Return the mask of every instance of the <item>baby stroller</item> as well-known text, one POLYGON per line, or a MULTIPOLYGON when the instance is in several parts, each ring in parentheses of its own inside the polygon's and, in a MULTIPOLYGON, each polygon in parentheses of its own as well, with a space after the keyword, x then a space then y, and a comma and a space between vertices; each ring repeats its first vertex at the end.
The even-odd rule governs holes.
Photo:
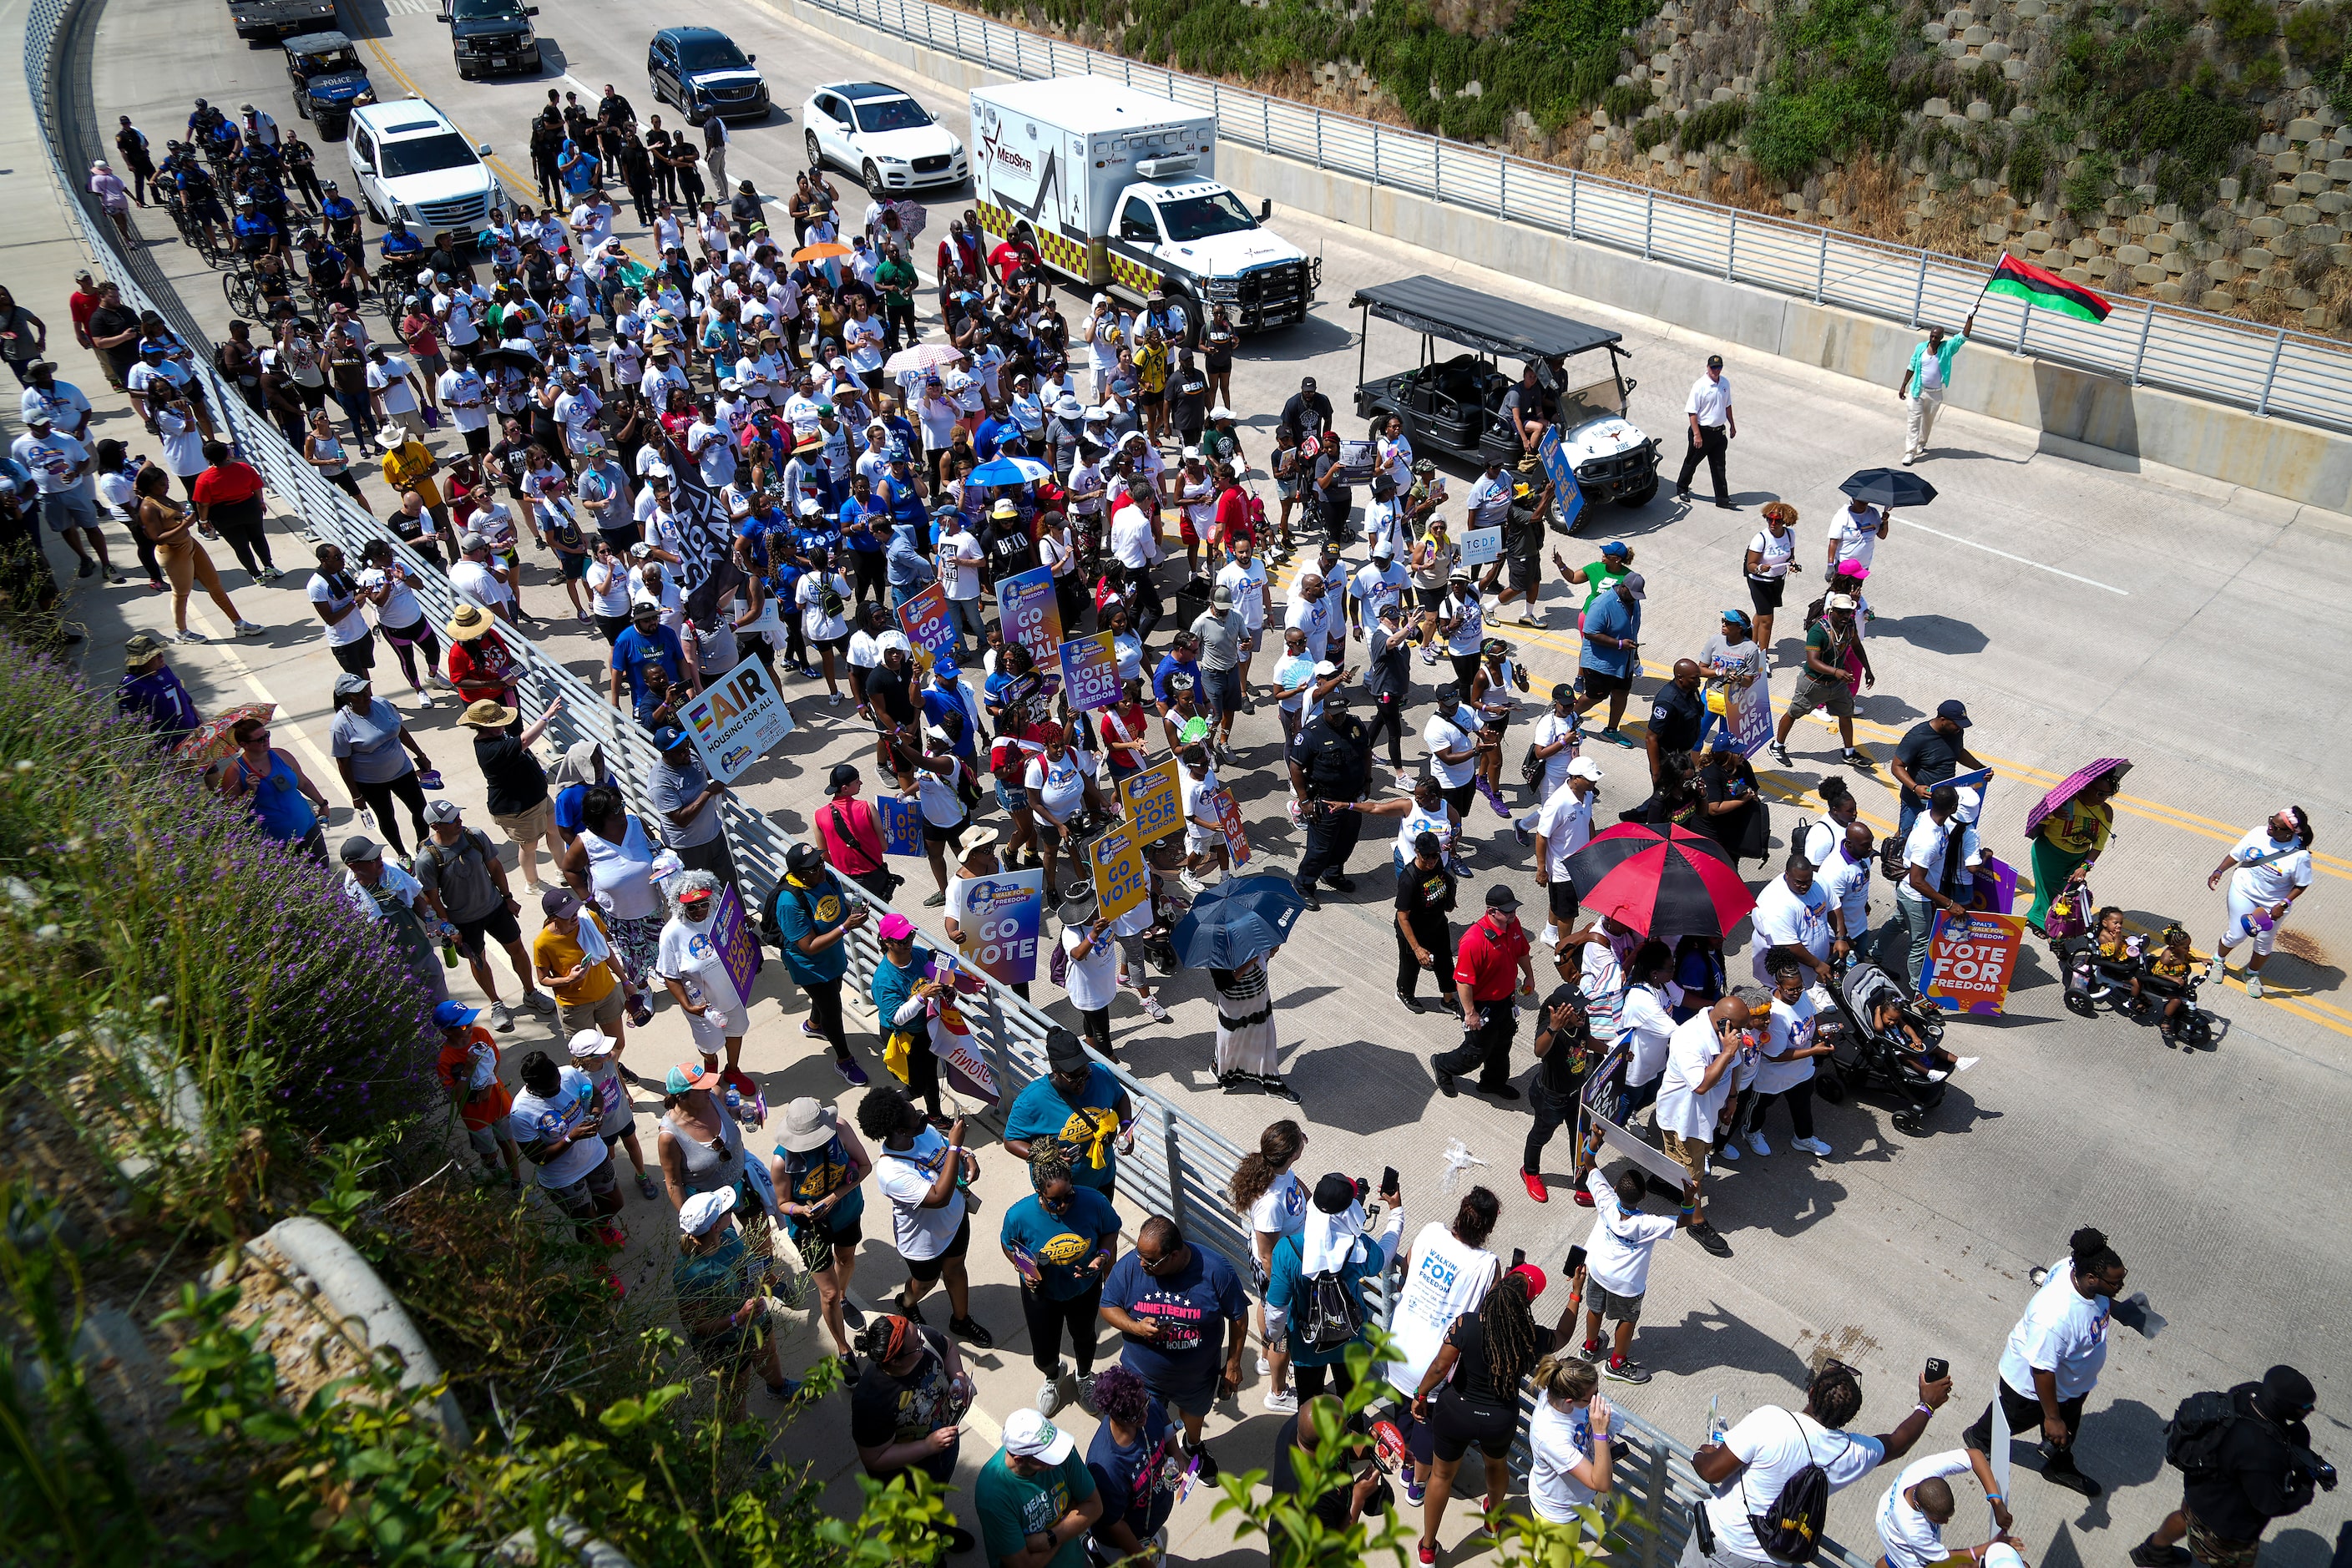
POLYGON ((1875 1008, 1890 998, 1903 1006, 1903 1021, 1917 1037, 1921 1047, 1931 1051, 1940 1046, 1945 1027, 1942 1015, 1932 1006, 1913 1002, 1879 967, 1867 962, 1854 962, 1844 971, 1832 994, 1837 1016, 1825 1022, 1822 1031, 1834 1047, 1831 1059, 1842 1089, 1857 1093, 1871 1088, 1889 1089, 1906 1102, 1892 1119, 1896 1129, 1909 1136, 1925 1135, 1924 1114, 1935 1109, 1944 1097, 1946 1083, 1914 1063, 1911 1044, 1899 1030, 1882 1034, 1869 1026, 1875 1008))
POLYGON ((2154 973, 2137 933, 2126 939, 2125 958, 2114 960, 2099 952, 2094 934, 2082 932, 2052 940, 2064 979, 2064 1005, 2078 1016, 2095 1019, 2104 1003, 2139 1025, 2160 1023, 2167 1003, 2179 998, 2186 1004, 2172 1026, 2178 1044, 2190 1049, 2210 1049, 2214 1038, 2213 1016, 2202 1007, 2198 996, 2210 967, 2177 979, 2154 973))

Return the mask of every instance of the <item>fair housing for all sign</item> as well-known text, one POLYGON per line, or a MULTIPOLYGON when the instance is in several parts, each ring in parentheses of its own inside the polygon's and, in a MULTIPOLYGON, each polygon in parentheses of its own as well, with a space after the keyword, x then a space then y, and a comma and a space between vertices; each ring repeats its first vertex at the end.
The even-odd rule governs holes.
POLYGON ((711 778, 731 784, 794 728, 789 710, 756 658, 747 658, 677 710, 711 778))

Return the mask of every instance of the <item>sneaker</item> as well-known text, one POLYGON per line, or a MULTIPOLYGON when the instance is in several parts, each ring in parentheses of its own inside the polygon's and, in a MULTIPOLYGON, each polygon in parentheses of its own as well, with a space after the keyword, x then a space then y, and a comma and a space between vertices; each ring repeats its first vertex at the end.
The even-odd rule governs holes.
POLYGON ((1255 1368, 1257 1374, 1263 1377, 1272 1375, 1272 1366, 1269 1359, 1261 1353, 1255 1360, 1255 1368))
POLYGON ((553 1015, 557 1010, 557 1005, 552 997, 542 992, 533 990, 526 993, 525 1001, 531 1010, 545 1015, 553 1015))
POLYGON ((608 1222, 600 1226, 595 1232, 596 1239, 599 1244, 610 1248, 618 1248, 625 1244, 625 1235, 616 1226, 608 1222))
POLYGON ((1793 766, 1793 762, 1786 747, 1782 742, 1776 741, 1771 742, 1769 748, 1775 762, 1780 766, 1786 768, 1793 766))
POLYGON ((1204 1448, 1195 1450, 1198 1462, 1196 1475, 1199 1481, 1204 1484, 1214 1485, 1222 1472, 1213 1457, 1204 1448))
POLYGON ((1098 1415, 1095 1397, 1096 1373, 1090 1371, 1079 1373, 1075 1380, 1076 1402, 1082 1410, 1090 1415, 1098 1415))
MULTIPOLYGON (((791 1404, 798 1398, 801 1391, 801 1383, 786 1377, 782 1383, 766 1384, 768 1392, 781 1404, 791 1404)), ((762 1457, 770 1459, 772 1465, 772 1458, 763 1452, 762 1457)))
POLYGON ((840 706, 845 700, 844 695, 838 691, 829 692, 828 702, 829 706, 840 706))
POLYGON ((845 1081, 852 1088, 866 1088, 870 1081, 867 1074, 857 1062, 851 1058, 835 1058, 834 1067, 845 1081))
POLYGON ((1736 1163, 1740 1157, 1740 1152, 1736 1140, 1727 1140, 1725 1143, 1713 1151, 1714 1154, 1724 1161, 1736 1163))
POLYGON ((1141 1004, 1145 1011, 1154 1021, 1164 1025, 1173 1022, 1168 1011, 1156 996, 1145 996, 1142 1000, 1141 1004))
POLYGON ((264 636, 267 628, 250 621, 240 620, 234 625, 236 636, 249 637, 264 636))
POLYGON ((976 1349, 984 1351, 993 1348, 993 1338, 981 1323, 968 1318, 950 1318, 949 1328, 951 1332, 966 1340, 976 1349))
POLYGON ((1511 815, 1494 784, 1481 776, 1476 782, 1477 793, 1486 799, 1496 815, 1507 819, 1511 815))
POLYGON ((1423 1541, 1418 1543, 1417 1552, 1417 1561, 1421 1565, 1433 1565, 1436 1561, 1435 1546, 1433 1542, 1423 1541))
POLYGON ((1727 1242, 1709 1221, 1699 1220, 1688 1227, 1689 1235, 1694 1241, 1712 1256, 1727 1258, 1732 1257, 1732 1250, 1727 1242))
POLYGON ((1306 910, 1312 912, 1319 912, 1323 906, 1312 887, 1294 882, 1294 887, 1298 892, 1306 910))
POLYGON ((1589 1363, 1598 1364, 1607 1359, 1608 1353, 1603 1342, 1598 1338, 1586 1340, 1574 1352, 1578 1358, 1589 1363))
POLYGON ((2244 978, 2245 993, 2250 999, 2261 999, 2264 994, 2263 983, 2258 973, 2248 972, 2244 978))
MULTIPOLYGON (((121 585, 126 580, 122 573, 110 563, 104 568, 106 582, 110 585, 121 585)), ((274 580, 274 577, 264 577, 265 582, 274 580)))
POLYGON ((1520 1173, 1525 1189, 1532 1201, 1540 1204, 1549 1203, 1549 1194, 1541 1174, 1523 1168, 1520 1173))
POLYGON ((1202 881, 1188 868, 1180 873, 1180 881, 1186 890, 1197 896, 1205 893, 1208 889, 1206 884, 1202 881))
POLYGON ((908 1300, 902 1291, 891 1299, 891 1304, 897 1315, 906 1318, 909 1322, 919 1325, 926 1325, 927 1321, 918 1302, 908 1300))
POLYGON ((1867 757, 1855 748, 1842 748, 1840 760, 1848 766, 1856 768, 1868 769, 1872 764, 1867 757))
POLYGON ((500 1033, 510 1032, 514 1026, 513 1013, 501 1002, 494 1002, 489 1010, 496 1031, 500 1033))
POLYGON ((1521 823, 1515 821, 1511 826, 1515 837, 1523 848, 1532 847, 1535 840, 1535 835, 1530 829, 1521 823))
POLYGON ((1608 1380, 1636 1384, 1645 1384, 1651 1380, 1651 1373, 1639 1363, 1624 1358, 1612 1356, 1601 1366, 1601 1375, 1608 1380))
POLYGON ((208 640, 205 635, 192 628, 180 630, 176 635, 178 641, 184 644, 204 644, 208 640))
POLYGON ((637 1185, 642 1196, 650 1201, 660 1197, 660 1190, 648 1173, 640 1172, 637 1176, 637 1185))
POLYGON ((1264 1408, 1272 1413, 1296 1415, 1299 1408, 1297 1395, 1294 1390, 1278 1388, 1268 1391, 1262 1401, 1264 1408))
POLYGON ((1412 1013, 1419 1015, 1426 1011, 1424 1004, 1416 996, 1399 993, 1398 997, 1400 1004, 1412 1013))
POLYGON ((1954 1067, 1950 1070, 1953 1075, 1967 1071, 1982 1058, 1975 1057, 1960 1057, 1956 1058, 1954 1067))
POLYGON ((835 1357, 840 1368, 842 1388, 845 1392, 853 1390, 861 1374, 861 1367, 855 1354, 850 1352, 841 1352, 835 1357))
POLYGON ((1065 1373, 1059 1364, 1048 1374, 1040 1388, 1035 1402, 1035 1406, 1041 1414, 1050 1418, 1061 1409, 1066 1402, 1062 1391, 1062 1384, 1065 1373))
POLYGON ((1636 744, 1617 727, 1610 727, 1602 729, 1600 738, 1623 748, 1633 749, 1636 744))
POLYGON ((2138 1568, 2171 1568, 2175 1565, 2191 1562, 2191 1554, 2183 1548, 2160 1544, 2151 1537, 2133 1548, 2129 1554, 2129 1561, 2138 1568))
MULTIPOLYGON (((1751 1133, 1748 1142, 1749 1147, 1758 1156, 1769 1156, 1771 1152, 1770 1147, 1764 1134, 1759 1131, 1751 1133)), ((1799 1140, 1798 1146, 1802 1147, 1804 1142, 1799 1140)))
POLYGON ((1572 1200, 1577 1206, 1591 1208, 1596 1206, 1594 1197, 1589 1190, 1582 1188, 1577 1188, 1572 1194, 1572 1200))
POLYGON ((923 907, 929 908, 942 907, 946 900, 944 891, 939 891, 926 897, 922 901, 923 907))
POLYGON ((508 1188, 510 1194, 520 1194, 523 1185, 520 1173, 512 1171, 508 1171, 506 1179, 508 1188))
POLYGON ((1453 1074, 1443 1070, 1434 1069, 1435 1087, 1444 1098, 1455 1098, 1459 1095, 1453 1074))
MULTIPOLYGON (((1408 1463, 1406 1468, 1405 1496, 1409 1506, 1418 1507, 1422 1505, 1425 1493, 1425 1483, 1413 1479, 1408 1463)), ((1425 1562, 1433 1562, 1433 1556, 1422 1559, 1425 1562)))
POLYGON ((1826 1157, 1832 1152, 1832 1147, 1817 1138, 1803 1138, 1792 1141, 1792 1146, 1818 1157, 1826 1157))
POLYGON ((98 571, 97 562, 85 556, 80 562, 76 574, 78 579, 87 579, 98 571))

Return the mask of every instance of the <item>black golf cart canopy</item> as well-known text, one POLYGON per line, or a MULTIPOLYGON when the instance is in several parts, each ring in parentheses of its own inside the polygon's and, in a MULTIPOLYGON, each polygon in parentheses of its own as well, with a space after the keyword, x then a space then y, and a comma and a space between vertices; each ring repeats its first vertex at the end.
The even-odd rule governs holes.
POLYGON ((283 47, 289 55, 310 56, 322 56, 353 48, 352 40, 340 31, 320 31, 289 37, 283 41, 283 47))
POLYGON ((1527 359, 1564 357, 1603 346, 1612 348, 1622 341, 1622 334, 1562 316, 1513 303, 1424 275, 1358 289, 1349 303, 1420 333, 1458 342, 1496 356, 1527 359))

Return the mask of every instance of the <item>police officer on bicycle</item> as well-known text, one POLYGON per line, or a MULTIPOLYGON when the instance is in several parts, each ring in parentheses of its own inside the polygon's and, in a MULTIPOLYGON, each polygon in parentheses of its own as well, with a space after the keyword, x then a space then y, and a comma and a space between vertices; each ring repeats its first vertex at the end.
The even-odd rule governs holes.
POLYGON ((314 292, 327 304, 340 303, 355 311, 359 307, 357 266, 344 250, 316 232, 306 230, 301 237, 302 262, 314 292))
POLYGON ((236 247, 239 255, 248 262, 257 262, 261 257, 283 249, 285 237, 282 228, 261 211, 254 197, 248 194, 238 196, 236 216, 231 226, 236 247))
POLYGON ((324 197, 320 209, 320 216, 331 240, 348 253, 356 249, 362 242, 360 217, 355 204, 341 195, 337 182, 330 180, 323 182, 324 197))

